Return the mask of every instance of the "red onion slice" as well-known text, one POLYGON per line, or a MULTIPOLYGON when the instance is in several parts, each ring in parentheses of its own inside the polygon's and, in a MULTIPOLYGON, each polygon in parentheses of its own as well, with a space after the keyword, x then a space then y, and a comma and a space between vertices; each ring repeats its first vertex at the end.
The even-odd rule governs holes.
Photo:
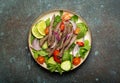
POLYGON ((72 34, 73 33, 68 33, 70 34, 67 34, 64 40, 64 43, 68 38, 69 40, 69 38, 72 34))
POLYGON ((76 56, 80 48, 77 43, 76 46, 74 48, 72 52, 73 56, 76 56))
POLYGON ((40 50, 41 49, 39 44, 39 40, 36 38, 35 38, 32 43, 32 46, 31 47, 36 50, 40 50))
POLYGON ((58 33, 58 32, 53 31, 53 35, 54 34, 56 39, 59 41, 60 41, 60 37, 58 33))

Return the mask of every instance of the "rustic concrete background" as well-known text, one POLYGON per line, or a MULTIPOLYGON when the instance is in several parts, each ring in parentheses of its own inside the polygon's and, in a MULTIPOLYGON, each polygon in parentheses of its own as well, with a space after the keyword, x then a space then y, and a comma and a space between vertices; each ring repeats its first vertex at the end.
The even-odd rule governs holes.
POLYGON ((120 83, 120 0, 0 0, 0 83, 81 83, 93 83, 97 82, 100 83, 120 83), (38 16, 44 12, 54 9, 59 9, 57 8, 68 9, 77 13, 77 14, 82 16, 87 22, 92 32, 93 41, 92 46, 92 50, 84 64, 73 71, 66 73, 64 73, 61 77, 60 75, 55 73, 51 73, 40 67, 32 58, 30 53, 28 49, 27 43, 28 33, 31 25, 38 16))

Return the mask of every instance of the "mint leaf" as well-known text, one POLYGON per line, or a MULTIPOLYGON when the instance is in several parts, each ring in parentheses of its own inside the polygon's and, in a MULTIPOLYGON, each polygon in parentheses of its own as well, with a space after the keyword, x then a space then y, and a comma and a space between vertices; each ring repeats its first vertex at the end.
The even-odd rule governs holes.
POLYGON ((78 16, 77 15, 73 15, 71 18, 72 21, 77 22, 78 20, 78 16))

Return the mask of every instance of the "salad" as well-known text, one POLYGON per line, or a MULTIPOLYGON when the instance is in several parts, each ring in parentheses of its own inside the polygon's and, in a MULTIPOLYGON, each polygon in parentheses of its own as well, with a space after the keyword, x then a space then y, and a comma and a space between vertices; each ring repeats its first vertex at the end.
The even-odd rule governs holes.
POLYGON ((30 31, 29 38, 29 47, 35 61, 43 67, 51 71, 52 72, 59 72, 61 75, 64 71, 65 72, 69 71, 79 66, 86 58, 90 50, 91 46, 91 42, 89 38, 85 38, 87 33, 89 32, 89 30, 86 24, 76 15, 66 11, 60 10, 47 16, 44 16, 44 18, 42 18, 35 23, 33 25, 30 31))

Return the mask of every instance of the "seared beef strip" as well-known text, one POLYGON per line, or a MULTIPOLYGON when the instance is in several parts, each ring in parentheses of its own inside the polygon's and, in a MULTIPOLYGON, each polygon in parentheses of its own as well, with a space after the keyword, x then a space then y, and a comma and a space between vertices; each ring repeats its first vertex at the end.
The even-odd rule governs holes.
POLYGON ((70 42, 65 49, 66 50, 68 50, 71 45, 73 44, 77 37, 77 35, 73 35, 71 41, 70 42))
POLYGON ((68 33, 71 35, 68 37, 69 38, 65 40, 63 44, 61 44, 62 47, 58 56, 61 57, 62 57, 63 54, 66 46, 69 45, 70 41, 72 40, 73 30, 70 26, 69 29, 71 30, 68 30, 72 32, 68 33))
POLYGON ((61 50, 59 49, 63 48, 62 47, 67 34, 69 29, 68 28, 68 24, 65 24, 65 26, 64 30, 61 35, 61 40, 58 42, 60 42, 60 46, 59 44, 57 49, 61 50))
POLYGON ((55 17, 55 15, 53 15, 50 25, 49 29, 48 40, 48 46, 50 46, 50 43, 52 35, 52 29, 55 17))
POLYGON ((42 46, 48 38, 48 35, 46 36, 40 40, 40 44, 39 44, 41 48, 42 46))
MULTIPOLYGON (((59 28, 61 23, 60 21, 52 32, 52 35, 50 43, 50 47, 52 47, 56 41, 56 40, 55 37, 56 39, 54 32, 57 32, 59 35, 58 31, 59 33, 59 28)), ((57 40, 57 42, 58 42, 58 41, 57 40)))

